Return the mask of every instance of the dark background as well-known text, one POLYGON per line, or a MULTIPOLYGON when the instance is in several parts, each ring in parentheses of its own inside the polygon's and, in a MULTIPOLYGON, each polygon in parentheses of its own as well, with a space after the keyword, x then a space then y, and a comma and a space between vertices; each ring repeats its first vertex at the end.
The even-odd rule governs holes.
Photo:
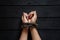
POLYGON ((20 28, 21 23, 21 19, 22 13, 23 11, 29 13, 31 11, 36 10, 38 17, 38 22, 37 20, 38 26, 38 30, 40 35, 42 39, 43 40, 60 40, 60 0, 0 0, 0 40, 18 40, 20 35, 20 31, 21 32, 19 28, 20 28))

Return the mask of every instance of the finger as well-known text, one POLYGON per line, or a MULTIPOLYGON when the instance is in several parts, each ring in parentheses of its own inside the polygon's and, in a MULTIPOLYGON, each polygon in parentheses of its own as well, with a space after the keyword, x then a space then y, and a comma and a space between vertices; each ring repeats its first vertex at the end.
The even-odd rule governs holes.
POLYGON ((32 18, 36 18, 37 16, 37 15, 36 11, 33 11, 34 15, 32 18))
POLYGON ((27 16, 25 12, 24 15, 24 20, 27 21, 27 17, 26 19, 27 16))
POLYGON ((24 21, 23 15, 22 17, 22 21, 24 21))
POLYGON ((31 19, 29 19, 28 22, 31 23, 31 19))
POLYGON ((23 15, 28 16, 28 14, 24 12, 23 11, 23 15))
POLYGON ((28 14, 24 12, 23 15, 25 15, 26 19, 28 16, 28 14))
POLYGON ((35 10, 34 13, 34 17, 37 17, 37 14, 35 10))
POLYGON ((37 14, 35 10, 34 13, 34 17, 33 15, 32 20, 37 20, 37 14))
POLYGON ((37 15, 36 11, 33 11, 29 13, 29 15, 34 14, 34 16, 38 16, 37 15))
POLYGON ((34 14, 33 12, 35 11, 31 11, 29 14, 29 15, 34 14))
POLYGON ((31 12, 30 12, 28 17, 29 17, 30 20, 34 15, 34 11, 33 11, 31 12))
POLYGON ((25 16, 28 16, 27 12, 26 14, 25 12, 25 16))

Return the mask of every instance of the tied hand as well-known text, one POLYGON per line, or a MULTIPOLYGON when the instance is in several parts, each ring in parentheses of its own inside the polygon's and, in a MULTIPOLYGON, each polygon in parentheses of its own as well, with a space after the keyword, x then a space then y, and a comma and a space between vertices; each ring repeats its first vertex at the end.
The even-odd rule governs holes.
POLYGON ((23 23, 36 23, 37 17, 36 11, 33 11, 28 14, 24 12, 23 13, 22 19, 23 23))
POLYGON ((33 11, 28 14, 31 16, 31 19, 28 20, 29 23, 34 23, 35 25, 37 18, 37 16, 36 11, 33 11))
POLYGON ((30 28, 26 26, 28 25, 25 25, 25 23, 30 23, 36 25, 37 17, 36 11, 32 11, 28 14, 24 12, 23 11, 22 19, 23 24, 24 23, 23 27, 22 25, 22 28, 28 28, 26 29, 30 28))
POLYGON ((24 23, 28 23, 27 16, 28 16, 27 13, 23 12, 22 19, 23 24, 24 23))

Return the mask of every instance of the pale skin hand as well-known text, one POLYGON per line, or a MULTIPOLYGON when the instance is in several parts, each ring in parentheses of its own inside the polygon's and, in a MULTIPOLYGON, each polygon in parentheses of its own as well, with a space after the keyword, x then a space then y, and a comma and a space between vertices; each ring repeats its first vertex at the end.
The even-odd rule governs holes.
MULTIPOLYGON (((30 28, 32 39, 33 40, 41 40, 41 39, 38 32, 36 28, 30 28)), ((36 11, 32 11, 31 13, 30 11, 30 14, 34 14, 34 15, 29 21, 29 23, 36 23, 37 17, 36 11)))
MULTIPOLYGON (((22 33, 19 40, 27 40, 28 36, 28 28, 24 28, 22 31, 22 33)), ((23 23, 28 23, 27 19, 26 18, 27 14, 25 13, 23 13, 22 20, 23 23)))
POLYGON ((35 23, 37 19, 37 16, 36 11, 33 11, 28 14, 31 15, 29 14, 34 14, 34 15, 29 21, 29 23, 35 23))

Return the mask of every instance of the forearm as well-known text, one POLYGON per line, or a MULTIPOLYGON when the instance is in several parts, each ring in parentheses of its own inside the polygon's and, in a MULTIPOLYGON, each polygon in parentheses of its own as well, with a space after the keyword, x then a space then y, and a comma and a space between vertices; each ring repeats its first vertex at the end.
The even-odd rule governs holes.
POLYGON ((33 40, 41 40, 41 39, 36 28, 34 28, 29 31, 31 31, 32 39, 33 40))
POLYGON ((27 40, 28 34, 27 30, 28 31, 29 30, 23 29, 22 32, 21 36, 19 40, 27 40))

